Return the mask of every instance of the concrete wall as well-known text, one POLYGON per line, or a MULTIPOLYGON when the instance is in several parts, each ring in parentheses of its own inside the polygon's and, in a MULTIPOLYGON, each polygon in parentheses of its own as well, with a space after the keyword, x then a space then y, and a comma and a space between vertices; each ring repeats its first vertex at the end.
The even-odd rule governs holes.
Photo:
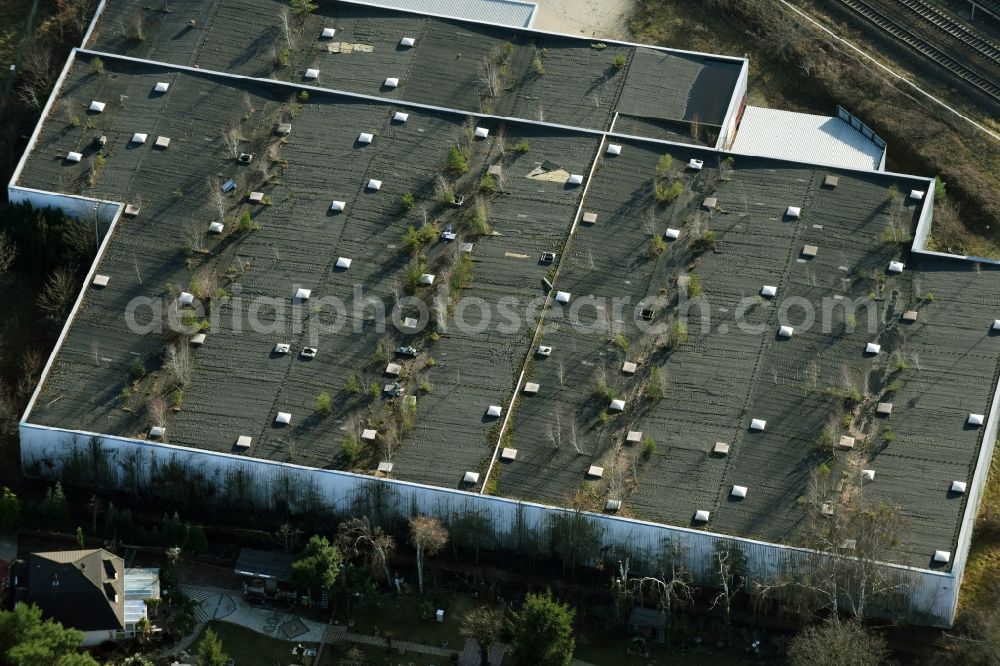
MULTIPOLYGON (((670 526, 607 515, 588 513, 460 491, 336 471, 315 469, 132 439, 63 430, 21 422, 21 463, 24 474, 107 488, 195 502, 212 502, 233 508, 266 510, 285 503, 293 512, 326 512, 338 517, 367 515, 372 521, 389 526, 417 514, 435 515, 447 524, 453 538, 458 544, 539 556, 559 555, 588 566, 629 557, 634 572, 649 572, 666 551, 677 550, 698 584, 713 585, 713 565, 717 544, 737 546, 745 556, 748 581, 771 581, 794 569, 813 565, 819 556, 811 551, 712 533, 704 530, 670 526), (569 532, 573 539, 559 539, 569 532)), ((894 565, 879 565, 904 588, 876 612, 916 623, 948 626, 953 618, 958 586, 952 573, 916 569, 894 565)))

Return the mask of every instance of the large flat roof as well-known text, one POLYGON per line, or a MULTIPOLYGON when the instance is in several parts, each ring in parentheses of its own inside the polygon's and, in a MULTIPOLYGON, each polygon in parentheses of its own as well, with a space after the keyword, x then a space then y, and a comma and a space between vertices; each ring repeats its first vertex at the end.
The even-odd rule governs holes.
POLYGON ((87 45, 94 50, 247 76, 262 77, 434 106, 606 131, 615 123, 619 132, 692 143, 714 143, 731 102, 745 60, 511 28, 487 23, 454 20, 348 2, 323 2, 316 12, 302 19, 291 17, 286 35, 278 18, 288 7, 273 0, 189 0, 173 4, 171 12, 159 12, 139 0, 112 0, 107 4, 87 45), (413 47, 399 46, 404 36, 416 40, 413 47), (386 78, 399 79, 395 89, 384 86, 386 78), (325 27, 336 30, 331 38, 320 38, 325 27), (316 78, 304 78, 308 69, 318 70, 316 78), (136 38, 141 23, 143 40, 136 38))
POLYGON ((1000 370, 1000 336, 990 333, 1000 281, 997 267, 909 253, 909 239, 926 203, 907 194, 928 188, 927 179, 720 153, 707 148, 494 117, 467 118, 467 109, 431 109, 407 100, 345 94, 292 84, 104 55, 100 74, 90 54, 78 52, 16 185, 138 205, 140 213, 119 221, 96 268, 108 285, 88 286, 26 420, 44 426, 142 439, 159 423, 172 445, 375 475, 380 462, 392 461, 392 478, 478 492, 488 471, 493 494, 597 511, 616 498, 622 515, 688 527, 696 510, 710 511, 708 530, 797 545, 814 471, 828 469, 827 504, 839 506, 843 485, 868 468, 877 474, 862 492, 899 504, 909 523, 893 561, 927 567, 934 549, 954 550, 967 496, 947 492, 952 482, 972 479, 984 429, 965 425, 969 413, 987 414, 1000 370), (205 344, 146 325, 157 302, 174 312, 184 291, 209 310, 205 344), (420 331, 380 326, 371 309, 355 309, 360 294, 375 297, 404 317, 419 317, 422 302, 434 324, 420 331), (434 229, 417 260, 404 246, 407 229, 426 223, 434 229), (455 146, 466 152, 469 169, 462 177, 445 167, 455 146), (631 314, 643 298, 649 302, 654 330, 631 314), (465 202, 453 207, 442 196, 442 180, 465 202), (312 290, 309 301, 295 309, 292 297, 300 287, 312 290), (396 381, 416 403, 383 392, 396 381), (518 450, 512 462, 498 460, 497 445, 518 450), (316 408, 318 394, 330 394, 329 415, 316 408), (842 435, 856 438, 853 449, 835 449, 842 435), (685 309, 689 317, 683 336, 674 324, 685 309), (467 471, 481 474, 477 485, 461 484, 467 471), (728 456, 712 455, 716 442, 729 444, 728 456), (744 500, 730 498, 735 485, 749 489, 744 500), (413 346, 417 356, 394 354, 396 346, 413 346), (137 358, 148 373, 140 379, 131 372, 137 358), (419 284, 421 273, 436 275, 433 287, 419 284), (878 404, 892 402, 892 414, 877 416, 878 404), (100 114, 86 111, 93 100, 106 103, 100 114), (132 325, 124 314, 142 298, 132 325), (288 426, 274 423, 281 411, 292 415, 288 426), (778 335, 785 322, 795 328, 790 339, 778 335), (273 354, 276 343, 288 343, 290 354, 273 354), (565 291, 564 306, 544 298, 565 291), (776 297, 761 297, 764 285, 775 286, 776 297))

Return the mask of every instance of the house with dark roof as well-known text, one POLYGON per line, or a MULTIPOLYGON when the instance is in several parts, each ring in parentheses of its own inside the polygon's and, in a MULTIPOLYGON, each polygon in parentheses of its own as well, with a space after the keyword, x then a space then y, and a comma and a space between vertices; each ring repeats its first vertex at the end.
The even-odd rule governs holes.
POLYGON ((35 604, 42 610, 44 617, 57 621, 64 626, 83 631, 85 635, 82 645, 91 646, 135 636, 137 626, 146 616, 144 603, 141 613, 126 613, 125 563, 122 558, 102 549, 31 553, 25 561, 17 563, 13 574, 17 601, 35 604))

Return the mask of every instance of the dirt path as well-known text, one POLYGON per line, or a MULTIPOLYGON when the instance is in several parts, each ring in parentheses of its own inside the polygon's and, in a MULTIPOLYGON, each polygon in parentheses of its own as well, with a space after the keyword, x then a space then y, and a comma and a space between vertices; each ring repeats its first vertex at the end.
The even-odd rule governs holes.
POLYGON ((539 5, 533 28, 541 30, 592 37, 618 39, 627 39, 629 35, 626 25, 626 19, 632 8, 633 0, 535 0, 539 5))

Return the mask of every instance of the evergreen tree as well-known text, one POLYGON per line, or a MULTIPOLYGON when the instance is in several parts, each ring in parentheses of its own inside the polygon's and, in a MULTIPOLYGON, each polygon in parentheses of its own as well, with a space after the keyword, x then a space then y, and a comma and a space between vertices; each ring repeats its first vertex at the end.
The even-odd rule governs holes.
POLYGON ((571 663, 575 645, 572 623, 575 615, 574 611, 552 598, 551 591, 544 594, 528 594, 520 612, 515 613, 511 623, 512 637, 510 655, 514 663, 523 666, 567 666, 571 663))
POLYGON ((0 493, 0 529, 15 529, 20 525, 21 511, 20 500, 9 488, 3 487, 0 493))
POLYGON ((99 666, 89 654, 77 652, 84 637, 83 632, 73 629, 64 628, 60 623, 50 620, 43 621, 41 610, 32 604, 18 603, 12 611, 0 612, 0 662, 6 666, 99 666))
POLYGON ((197 648, 198 660, 199 666, 225 666, 226 662, 229 658, 227 654, 223 651, 221 641, 217 635, 210 627, 206 627, 197 648))

